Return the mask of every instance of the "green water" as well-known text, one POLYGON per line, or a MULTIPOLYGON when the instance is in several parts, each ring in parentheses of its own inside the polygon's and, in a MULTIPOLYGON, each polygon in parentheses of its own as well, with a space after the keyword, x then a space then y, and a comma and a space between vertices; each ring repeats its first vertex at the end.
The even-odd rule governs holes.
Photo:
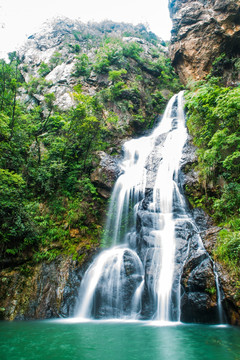
POLYGON ((83 323, 59 321, 30 321, 28 322, 0 322, 0 360, 7 360, 66 360, 86 360, 129 360, 133 359, 140 360, 199 360, 213 359, 222 360, 240 360, 240 329, 232 327, 222 327, 198 325, 185 325, 163 326, 148 322, 125 323, 121 322, 91 322, 83 323))

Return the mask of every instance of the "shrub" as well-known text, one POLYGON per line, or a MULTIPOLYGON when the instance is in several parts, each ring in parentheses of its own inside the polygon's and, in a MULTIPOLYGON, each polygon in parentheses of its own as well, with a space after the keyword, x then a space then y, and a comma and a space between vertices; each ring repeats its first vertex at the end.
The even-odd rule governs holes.
POLYGON ((126 69, 122 69, 120 70, 115 70, 109 71, 109 80, 113 82, 114 84, 117 80, 118 81, 123 77, 121 76, 127 74, 127 73, 126 69))
POLYGON ((80 76, 84 76, 89 77, 91 70, 90 62, 88 57, 86 54, 82 54, 81 56, 76 57, 77 61, 74 68, 73 76, 78 77, 80 76))
POLYGON ((50 60, 50 63, 53 69, 55 67, 63 62, 62 55, 61 53, 56 51, 52 56, 50 60))
POLYGON ((51 69, 50 69, 49 65, 44 62, 41 62, 41 63, 38 70, 39 75, 42 77, 46 76, 49 72, 50 74, 51 69))

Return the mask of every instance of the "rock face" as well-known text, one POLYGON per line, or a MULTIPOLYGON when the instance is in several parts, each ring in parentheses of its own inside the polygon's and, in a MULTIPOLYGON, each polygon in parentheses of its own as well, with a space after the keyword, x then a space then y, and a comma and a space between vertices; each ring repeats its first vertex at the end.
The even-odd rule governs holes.
MULTIPOLYGON (((226 318, 225 320, 233 325, 240 325, 240 302, 237 277, 226 268, 226 265, 215 262, 217 273, 218 271, 221 288, 224 294, 223 299, 223 307, 225 311, 226 318)), ((214 248, 216 244, 218 234, 221 228, 213 226, 202 232, 202 237, 204 245, 210 255, 213 255, 214 248)))
POLYGON ((111 191, 114 185, 115 181, 120 173, 120 169, 119 168, 118 163, 115 157, 109 155, 102 151, 99 151, 97 154, 100 160, 100 162, 98 166, 91 175, 91 180, 97 188, 99 193, 105 198, 109 198, 111 194, 111 191))
MULTIPOLYGON (((81 84, 82 93, 92 96, 113 84, 108 75, 108 71, 115 69, 118 65, 117 60, 102 70, 96 69, 98 64, 102 62, 102 56, 108 57, 108 53, 105 54, 107 47, 104 48, 104 40, 107 36, 116 40, 115 44, 110 45, 112 53, 122 54, 122 45, 115 45, 118 43, 128 46, 132 44, 141 47, 144 60, 141 70, 136 70, 136 64, 135 60, 127 58, 119 65, 119 69, 123 69, 127 66, 129 70, 123 80, 130 85, 131 81, 135 81, 136 75, 143 75, 148 84, 146 88, 142 80, 142 86, 138 84, 139 95, 127 88, 121 92, 121 100, 127 100, 132 102, 131 112, 127 107, 123 109, 116 105, 116 101, 109 102, 104 116, 108 117, 108 111, 112 111, 120 117, 124 123, 135 120, 130 114, 136 114, 140 107, 143 111, 145 94, 153 85, 156 92, 155 84, 159 75, 146 66, 147 60, 156 61, 152 50, 166 56, 167 48, 161 45, 161 39, 157 40, 157 45, 141 37, 141 30, 129 24, 114 23, 106 21, 99 24, 95 23, 84 24, 79 21, 66 18, 57 18, 45 23, 39 32, 30 36, 24 45, 19 49, 18 53, 21 60, 20 71, 26 83, 30 84, 35 78, 46 86, 40 90, 41 85, 32 89, 31 96, 23 90, 22 99, 30 104, 44 102, 44 94, 54 93, 56 98, 55 103, 61 110, 67 110, 76 103, 73 94, 75 85, 81 84), (135 32, 140 37, 122 36, 125 32, 135 32)), ((169 93, 166 98, 170 98, 169 93)))
MULTIPOLYGON (((190 254, 184 266, 181 282, 182 290, 182 305, 181 310, 182 316, 182 320, 188 322, 189 320, 189 313, 192 313, 195 322, 203 321, 210 322, 219 317, 219 313, 216 306, 216 273, 218 277, 222 308, 222 321, 235 325, 240 325, 240 303, 237 282, 234 274, 230 273, 226 266, 215 261, 214 268, 211 258, 214 258, 214 251, 217 241, 218 234, 221 229, 213 224, 212 219, 200 208, 193 208, 191 213, 200 233, 203 244, 206 250, 205 252, 196 253, 196 245, 195 236, 193 236, 191 244, 190 254)), ((181 180, 186 193, 186 185, 188 189, 187 193, 191 196, 198 196, 202 191, 198 173, 192 170, 192 165, 197 161, 195 148, 192 144, 190 135, 184 147, 181 167, 183 171, 181 180)))
POLYGON ((222 53, 226 53, 226 55, 236 57, 240 55, 240 0, 200 0, 196 1, 188 0, 169 0, 169 7, 170 13, 173 23, 172 35, 170 49, 170 56, 175 67, 182 81, 186 84, 189 79, 197 80, 202 79, 208 74, 214 60, 217 57, 222 53))
MULTIPOLYGON (((69 256, 61 256, 50 262, 45 262, 33 266, 27 265, 12 269, 8 268, 1 271, 0 278, 0 319, 9 320, 19 320, 40 319, 66 317, 73 316, 78 294, 78 289, 88 262, 84 262, 80 267, 78 261, 74 260, 69 256)), ((88 258, 91 258, 89 253, 88 258)))

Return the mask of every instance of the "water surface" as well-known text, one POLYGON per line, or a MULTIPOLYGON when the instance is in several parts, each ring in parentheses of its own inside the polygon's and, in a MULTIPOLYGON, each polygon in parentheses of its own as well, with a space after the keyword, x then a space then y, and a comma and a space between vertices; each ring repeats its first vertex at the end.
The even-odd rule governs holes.
POLYGON ((133 360, 199 360, 240 360, 240 329, 233 327, 225 327, 201 325, 193 325, 173 324, 165 327, 156 322, 141 322, 91 321, 87 322, 65 321, 50 321, 8 322, 0 322, 0 360, 76 360, 133 360))

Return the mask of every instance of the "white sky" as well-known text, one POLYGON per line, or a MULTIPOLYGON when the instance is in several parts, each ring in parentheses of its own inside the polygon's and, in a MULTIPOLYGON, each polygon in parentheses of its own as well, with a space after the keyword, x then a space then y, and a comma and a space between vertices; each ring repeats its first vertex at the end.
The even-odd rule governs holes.
POLYGON ((107 19, 115 21, 129 22, 135 24, 141 23, 148 24, 151 30, 165 40, 170 39, 171 22, 169 17, 168 8, 168 0, 73 0, 0 0, 0 57, 3 57, 8 52, 15 50, 17 46, 24 42, 27 37, 36 32, 43 22, 51 18, 58 16, 65 16, 71 18, 79 18, 82 22, 92 21, 99 21, 107 19))

